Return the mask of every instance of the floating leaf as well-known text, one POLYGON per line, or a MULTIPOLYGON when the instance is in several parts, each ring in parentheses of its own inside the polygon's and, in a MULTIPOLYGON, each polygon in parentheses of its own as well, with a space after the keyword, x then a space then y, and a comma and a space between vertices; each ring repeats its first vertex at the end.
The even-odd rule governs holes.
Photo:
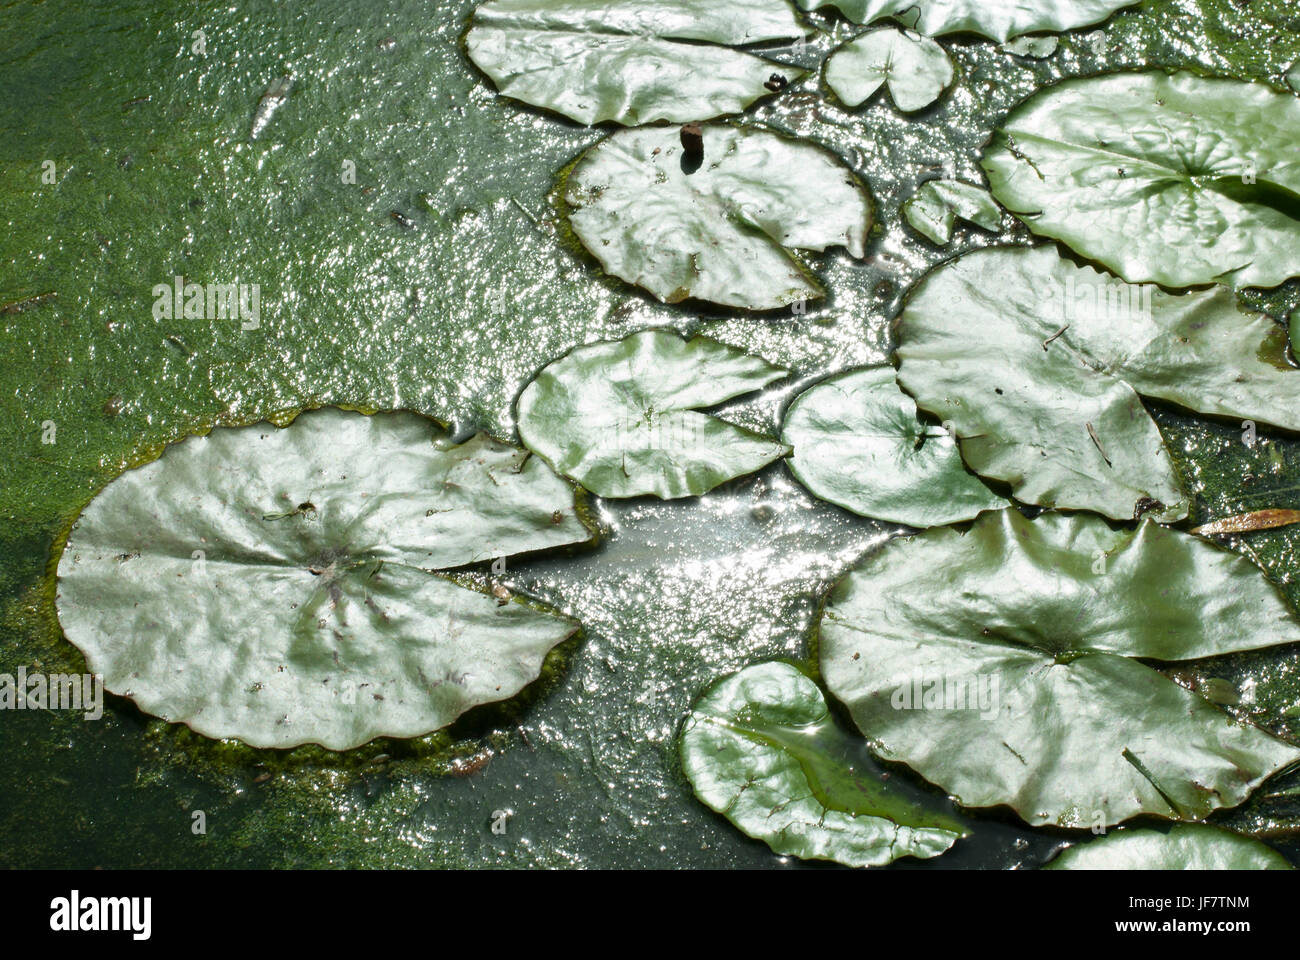
POLYGON ((1300 165, 1295 152, 1295 131, 1300 128, 1300 100, 1261 84, 1199 77, 1189 73, 1122 73, 1067 81, 1036 95, 1012 112, 983 159, 994 195, 1036 233, 1058 239, 1088 259, 1097 261, 1130 282, 1154 282, 1176 288, 1218 282, 1241 286, 1273 287, 1300 273, 1300 165))
POLYGON ((759 469, 789 452, 787 447, 769 438, 698 412, 781 379, 786 371, 736 349, 700 336, 688 341, 670 331, 649 330, 619 340, 584 345, 546 367, 524 391, 518 403, 518 429, 524 444, 558 470, 604 498, 621 498, 648 495, 672 499, 704 494, 721 483, 759 469))
POLYGON ((1295 91, 1300 92, 1300 60, 1298 60, 1292 66, 1286 76, 1288 85, 1295 91))
POLYGON ((845 373, 818 384, 794 399, 786 415, 782 440, 794 449, 789 464, 791 471, 813 494, 861 515, 920 528, 972 519, 982 511, 1007 504, 965 469, 953 437, 941 426, 920 419, 914 401, 899 390, 892 366, 845 373))
POLYGON ((956 218, 973 223, 983 229, 996 232, 1000 228, 1002 216, 1001 209, 989 193, 980 187, 954 180, 931 180, 921 186, 914 197, 903 205, 902 211, 909 224, 928 239, 941 246, 950 242, 956 218))
POLYGON ((943 265, 918 284, 899 321, 899 382, 926 412, 954 424, 965 461, 978 474, 1008 483, 1024 503, 1095 511, 1120 520, 1147 512, 1169 522, 1187 516, 1188 504, 1159 430, 1142 405, 1141 397, 1167 400, 1199 413, 1251 420, 1293 430, 1300 429, 1300 410, 1295 403, 1300 374, 1286 362, 1284 330, 1266 316, 1243 312, 1225 287, 1173 297, 1153 286, 1137 287, 1061 258, 1053 248, 984 249, 943 265))
POLYGON ((728 48, 778 40, 799 40, 806 34, 787 0, 498 0, 493 0, 477 8, 465 43, 471 60, 490 77, 504 95, 557 112, 588 125, 612 120, 628 126, 664 120, 685 123, 742 111, 759 98, 778 92, 806 71, 728 48))
POLYGON ((1016 0, 1012 2, 991 2, 987 0, 797 0, 804 11, 833 6, 855 22, 868 23, 887 17, 893 17, 909 28, 929 36, 958 32, 973 32, 1001 42, 1026 33, 1042 31, 1063 31, 1102 22, 1119 9, 1137 4, 1141 0, 1016 0))
POLYGON ((953 64, 941 45, 927 37, 909 36, 898 30, 889 28, 869 33, 837 50, 827 62, 825 76, 830 89, 848 106, 856 107, 874 95, 883 85, 887 85, 895 105, 904 112, 920 110, 934 103, 955 78, 953 64))
POLYGON ((131 698, 145 711, 215 738, 237 738, 253 746, 282 748, 315 742, 340 751, 381 736, 412 737, 443 727, 475 705, 509 698, 538 676, 545 654, 579 628, 574 621, 519 602, 505 602, 434 573, 501 556, 584 542, 592 535, 578 515, 574 488, 524 451, 481 436, 455 446, 428 420, 410 413, 363 415, 325 408, 301 415, 288 427, 223 428, 169 447, 157 461, 122 474, 93 500, 75 524, 59 564, 57 610, 64 630, 111 692, 131 698))
POLYGON ((1277 528, 1300 523, 1300 511, 1287 509, 1268 509, 1226 518, 1205 524, 1192 529, 1192 533, 1207 536, 1247 533, 1277 528))
POLYGON ((968 832, 957 820, 923 808, 880 779, 854 770, 854 742, 832 720, 819 688, 790 664, 767 663, 750 667, 714 685, 696 705, 686 721, 680 743, 681 760, 698 798, 749 836, 764 841, 778 854, 839 862, 851 866, 877 866, 908 856, 927 859, 943 853, 968 832))
POLYGON ((1054 55, 1059 48, 1061 42, 1057 36, 1047 35, 1045 36, 1023 36, 1001 45, 1000 49, 1015 56, 1033 59, 1046 59, 1054 55))
POLYGON ((618 132, 590 149, 569 174, 564 191, 575 234, 610 274, 645 288, 665 303, 691 298, 755 311, 823 297, 822 289, 787 250, 823 250, 839 244, 861 259, 871 219, 871 201, 865 188, 835 156, 818 147, 759 130, 707 124, 700 129, 703 164, 687 164, 681 145, 681 128, 649 128, 618 132))
POLYGON ((1148 829, 1122 829, 1090 842, 1070 847, 1048 864, 1046 869, 1081 870, 1289 870, 1293 867, 1281 854, 1261 842, 1217 827, 1201 824, 1173 824, 1167 832, 1148 829))
POLYGON ((1143 520, 1136 529, 1115 530, 1098 516, 1048 513, 1031 522, 1014 509, 983 514, 966 533, 943 527, 890 543, 855 567, 830 594, 819 627, 821 671, 829 690, 845 704, 860 729, 883 759, 905 763, 969 807, 1009 806, 1030 824, 1072 827, 1113 824, 1143 813, 1191 821, 1242 802, 1262 780, 1300 757, 1300 750, 1228 715, 1138 660, 1186 660, 1300 641, 1300 626, 1276 589, 1250 561, 1198 538, 1143 520))

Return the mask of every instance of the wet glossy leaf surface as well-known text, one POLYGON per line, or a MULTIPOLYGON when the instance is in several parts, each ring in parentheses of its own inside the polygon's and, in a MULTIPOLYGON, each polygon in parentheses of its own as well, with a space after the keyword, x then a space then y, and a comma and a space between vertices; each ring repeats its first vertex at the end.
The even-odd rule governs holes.
POLYGON ((917 527, 929 527, 973 519, 979 512, 1004 506, 1006 502, 966 469, 952 437, 943 426, 919 417, 914 401, 899 389, 892 366, 842 374, 812 387, 794 400, 785 417, 782 440, 794 450, 788 462, 792 473, 817 496, 864 516, 917 527))
POLYGON ((1160 432, 1142 404, 1142 397, 1161 399, 1204 413, 1300 430, 1300 411, 1295 402, 1300 373, 1287 362, 1284 330, 1266 316, 1244 313, 1231 293, 1223 288, 1174 296, 1153 287, 1130 285, 1058 256, 1053 247, 987 250, 967 255, 936 270, 916 288, 899 322, 899 381, 925 411, 954 424, 966 464, 982 476, 1007 482, 1022 502, 1068 509, 1090 509, 1122 521, 1147 512, 1168 521, 1185 517, 1189 503, 1160 432))
POLYGON ((507 699, 538 677, 545 654, 579 628, 571 619, 459 585, 434 571, 585 541, 592 535, 579 517, 572 487, 527 453, 481 435, 457 447, 429 421, 413 414, 364 415, 327 409, 303 414, 291 425, 224 428, 168 448, 160 459, 113 480, 77 520, 59 564, 58 612, 63 628, 111 692, 132 698, 143 710, 215 738, 237 738, 253 746, 282 748, 313 742, 341 751, 381 736, 412 737, 446 726, 472 706, 507 699))
POLYGON ((924 859, 941 855, 968 832, 961 822, 917 801, 916 794, 901 784, 891 785, 876 771, 858 771, 852 764, 852 741, 835 723, 817 686, 790 664, 768 663, 749 667, 713 686, 695 705, 684 726, 680 744, 683 767, 699 799, 751 837, 765 841, 776 853, 808 859, 832 860, 851 866, 878 866, 906 856, 924 859))
POLYGON ((942 247, 951 241, 955 221, 959 218, 989 231, 997 231, 1001 225, 1002 215, 1001 208, 988 192, 981 187, 955 180, 934 180, 923 184, 912 199, 903 206, 903 214, 909 224, 926 238, 942 247))
POLYGON ((841 48, 828 61, 825 74, 827 83, 833 92, 848 106, 857 107, 870 98, 883 86, 887 87, 893 103, 903 112, 913 112, 931 105, 954 80, 953 63, 941 45, 929 38, 906 34, 900 30, 888 28, 871 32, 841 48))
POLYGON ((860 24, 891 16, 911 29, 930 35, 969 31, 1002 41, 1029 32, 1066 30, 1101 22, 1117 10, 1136 4, 1140 0, 1016 0, 1012 2, 991 2, 987 0, 797 0, 804 10, 833 7, 860 24))
POLYGON ((1174 288, 1218 282, 1235 286, 1273 287, 1300 273, 1300 164, 1295 151, 1295 130, 1300 127, 1300 100, 1261 84, 1199 77, 1189 73, 1146 72, 1067 81, 1038 94, 1011 113, 986 152, 984 163, 994 195, 1038 234, 1058 239, 1086 258, 1097 261, 1130 282, 1155 282, 1174 288))
POLYGON ((1228 715, 1139 661, 1182 661, 1300 641, 1300 626, 1278 592, 1252 563, 1197 538, 1145 521, 1135 530, 1115 530, 1095 515, 1044 514, 1034 522, 1006 509, 985 514, 966 533, 944 527, 891 543, 856 566, 830 594, 819 628, 821 670, 829 691, 846 704, 860 730, 883 759, 905 763, 969 807, 1009 806, 1030 824, 1075 827, 1117 823, 1145 812, 1175 819, 1197 819, 1242 802, 1264 779, 1300 758, 1300 750, 1228 715))
POLYGON ((1293 869, 1283 856, 1263 843, 1220 828, 1197 824, 1175 824, 1166 832, 1143 829, 1125 829, 1110 833, 1098 839, 1071 847, 1063 852, 1048 865, 1048 869, 1083 870, 1286 870, 1293 869))

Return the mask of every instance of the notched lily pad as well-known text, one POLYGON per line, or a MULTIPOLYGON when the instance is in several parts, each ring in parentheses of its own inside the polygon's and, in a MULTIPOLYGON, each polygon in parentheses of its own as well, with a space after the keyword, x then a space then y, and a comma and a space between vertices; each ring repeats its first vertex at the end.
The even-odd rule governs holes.
POLYGON ((1261 842, 1217 827, 1201 824, 1175 824, 1166 832, 1147 829, 1122 829, 1095 840, 1068 848, 1047 865, 1045 869, 1070 870, 1289 870, 1293 868, 1283 855, 1261 842))
POLYGON ((903 857, 931 858, 940 855, 969 832, 954 818, 927 809, 871 773, 854 769, 854 743, 835 723, 817 686, 790 664, 768 663, 750 667, 718 683, 701 698, 687 718, 680 742, 681 761, 698 798, 749 836, 764 841, 778 854, 838 862, 854 867, 883 865, 903 857))
POLYGON ((787 0, 493 0, 478 7, 465 43, 471 60, 490 77, 503 94, 589 124, 611 121, 630 126, 665 120, 678 123, 697 121, 742 111, 756 100, 780 91, 803 75, 803 70, 732 49, 766 42, 801 39, 806 32, 787 0))
POLYGON ((1195 412, 1300 431, 1300 372, 1287 362, 1285 330, 1265 315, 1242 312, 1233 293, 1223 287, 1174 297, 1154 286, 1132 285, 1060 257, 1053 247, 983 249, 943 265, 918 283, 898 323, 899 384, 930 414, 955 426, 964 461, 978 474, 1010 484, 1017 500, 1042 506, 1092 510, 1123 521, 1148 513, 1169 523, 1187 516, 1188 502, 1158 428, 1143 406, 1142 397, 1172 402, 1195 412))
POLYGON ((1295 149, 1296 130, 1300 128, 1300 100, 1261 84, 1201 77, 1188 73, 1146 72, 1070 80, 1037 94, 1013 111, 986 152, 984 163, 994 195, 1038 234, 1058 239, 1080 254, 1103 265, 1130 282, 1155 282, 1174 289, 1212 283, 1271 288, 1300 273, 1300 160, 1295 149))
POLYGON ((861 259, 873 215, 867 188, 835 156, 821 148, 759 129, 707 123, 699 128, 700 156, 697 163, 685 163, 681 127, 660 127, 622 131, 597 144, 578 161, 563 184, 574 233, 610 274, 642 287, 662 301, 673 303, 690 298, 750 310, 767 310, 822 297, 823 290, 789 251, 795 249, 821 251, 840 245, 861 259))
POLYGON ((955 221, 959 218, 991 232, 1000 230, 1002 215, 1001 208, 988 192, 981 187, 955 180, 931 180, 923 184, 912 198, 903 205, 902 212, 910 225, 929 240, 943 247, 951 241, 955 221))
POLYGON ((840 48, 829 58, 825 70, 826 81, 835 95, 849 107, 857 107, 871 97, 883 86, 887 86, 895 107, 904 112, 916 111, 932 105, 952 83, 955 75, 952 62, 941 45, 927 37, 907 34, 899 30, 888 28, 872 32, 840 48))
POLYGON ((973 519, 980 512, 1007 504, 965 468, 955 441, 943 426, 920 418, 914 401, 898 388, 892 366, 844 373, 814 386, 793 400, 786 415, 782 440, 794 449, 788 463, 793 474, 815 495, 861 515, 917 527, 928 527, 973 519))
POLYGON ((909 28, 929 36, 960 32, 973 32, 1000 42, 1030 32, 1063 31, 1102 22, 1119 9, 1136 5, 1141 0, 1017 0, 1010 2, 983 0, 797 0, 804 11, 834 6, 850 19, 860 23, 869 23, 891 16, 909 28))
POLYGON ((169 447, 158 460, 117 477, 92 501, 74 525, 58 566, 57 612, 64 630, 111 692, 131 698, 145 711, 214 738, 236 738, 256 747, 286 748, 312 742, 340 751, 382 736, 413 737, 446 726, 474 705, 508 699, 537 677, 547 652, 579 629, 575 621, 528 603, 498 600, 437 573, 499 557, 580 543, 593 537, 578 511, 576 491, 536 457, 482 435, 456 446, 431 421, 410 413, 363 414, 324 409, 302 414, 291 425, 220 428, 169 447))
POLYGON ((559 471, 602 497, 617 498, 651 495, 666 499, 701 495, 728 480, 759 469, 789 452, 787 447, 770 438, 698 412, 781 379, 787 371, 734 348, 701 336, 688 341, 671 331, 648 330, 623 339, 582 346, 544 368, 522 394, 518 403, 518 429, 523 443, 559 471))
POLYGON ((944 527, 892 542, 854 568, 831 593, 819 626, 821 671, 830 692, 844 702, 862 733, 883 759, 905 763, 969 807, 1010 806, 1029 824, 1084 828, 1117 823, 1142 813, 1192 821, 1240 803, 1267 777, 1300 759, 1300 749, 1230 716, 1143 663, 1185 661, 1300 641, 1300 626, 1277 590, 1250 561, 1198 538, 1143 520, 1137 528, 1116 530, 1096 515, 1045 513, 1032 523, 1014 509, 978 517, 967 533, 944 527))

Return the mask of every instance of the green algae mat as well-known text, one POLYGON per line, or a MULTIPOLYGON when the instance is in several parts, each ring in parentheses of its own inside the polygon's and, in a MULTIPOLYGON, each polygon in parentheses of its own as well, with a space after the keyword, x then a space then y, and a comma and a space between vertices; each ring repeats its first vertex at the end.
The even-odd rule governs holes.
POLYGON ((1300 862, 1300 660, 1290 642, 1300 598, 1300 525, 1197 538, 1190 530, 1237 515, 1300 509, 1295 393, 1199 402, 1256 366, 1285 374, 1287 320, 1300 305, 1295 266, 1297 103, 1285 79, 1300 56, 1300 10, 1287 0, 1043 3, 1015 23, 962 2, 889 3, 673 2, 681 18, 646 19, 643 3, 392 0, 195 4, 8 2, 0 5, 0 866, 79 867, 780 867, 815 859, 914 869, 1163 864, 1264 867, 1300 862), (1136 713, 1155 690, 1169 715, 1196 710, 1196 762, 1211 764, 1215 797, 1171 783, 1166 761, 1126 742, 1116 776, 1136 798, 1060 796, 1033 778, 1017 726, 977 725, 985 694, 953 725, 879 699, 925 688, 916 653, 860 644, 855 625, 904 609, 922 633, 940 613, 955 626, 944 655, 991 662, 1005 699, 1015 670, 1115 675, 1097 699, 1055 697, 1061 716, 1136 713), (960 535, 944 528, 907 541, 901 522, 961 522, 1011 501, 1052 508, 1079 462, 1098 474, 1124 467, 1102 512, 958 526, 975 538, 1005 526, 1044 578, 1161 569, 1115 593, 1183 639, 1097 640, 1104 613, 989 596, 990 632, 920 554, 960 535), (1019 289, 1026 305, 1097 269, 1140 311, 1142 283, 1159 282, 1156 318, 1224 326, 1188 395, 1123 354, 1122 324, 1102 351, 1073 316, 997 333, 1024 351, 926 352, 948 328, 1017 322, 978 298, 1019 289), (891 66, 843 57, 836 89, 875 88, 852 107, 827 83, 826 60, 876 30, 929 33, 953 69, 918 66, 926 96, 914 99, 891 66), (1031 396, 1059 418, 1070 350, 1095 361, 1072 391, 1100 411, 1058 429, 1031 410, 998 418, 957 388, 1002 387, 999 368, 1035 371, 1031 396), (105 674, 103 711, 19 708, 2 681, 22 676, 105 674), (1172 191, 1160 109, 1184 100, 1200 113, 1180 135, 1203 167, 1172 191), (1083 650, 1010 649, 1017 638, 1068 616, 1083 650), (1022 467, 1033 426, 1050 440, 1056 476, 1022 467), (1135 122, 1107 132, 1097 102, 1127 103, 1135 122), (1088 542, 1069 561, 1047 558, 1036 539, 1088 542), (1146 446, 1136 452, 1106 418, 1124 417, 1146 446), (1136 195, 1157 196, 1142 219, 1124 218, 1136 195), (1131 560, 1156 530, 1160 562, 1131 560), (349 656, 386 663, 369 674, 348 673, 349 656), (935 499, 968 490, 971 511, 935 499), (654 70, 689 90, 668 97, 654 70))

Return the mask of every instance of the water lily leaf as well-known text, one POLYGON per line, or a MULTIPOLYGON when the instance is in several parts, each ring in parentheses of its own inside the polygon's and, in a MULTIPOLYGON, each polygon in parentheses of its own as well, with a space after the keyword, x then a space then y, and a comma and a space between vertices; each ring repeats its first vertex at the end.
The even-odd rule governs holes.
POLYGON ((1286 76, 1288 85, 1295 91, 1300 92, 1300 60, 1298 60, 1292 66, 1286 76))
POLYGON ((904 204, 902 211, 909 224, 924 236, 942 247, 950 242, 956 218, 973 223, 983 229, 996 232, 1000 228, 1002 216, 1001 208, 987 191, 977 186, 954 180, 931 180, 922 185, 913 198, 904 204))
POLYGON ((1127 73, 1067 81, 1036 95, 1013 111, 987 151, 983 161, 994 195, 1036 233, 1060 240, 1086 258, 1097 261, 1130 282, 1154 282, 1175 288, 1219 282, 1240 286, 1273 287, 1300 273, 1300 161, 1295 150, 1295 131, 1300 128, 1300 100, 1260 84, 1199 77, 1189 73, 1127 73))
POLYGON ((1160 432, 1142 405, 1142 397, 1161 399, 1204 414, 1252 420, 1291 430, 1300 429, 1300 410, 1295 403, 1300 373, 1287 363, 1285 331, 1266 316, 1243 312, 1225 287, 1175 297, 1152 286, 1135 286, 1061 258, 1052 248, 997 248, 975 252, 941 266, 918 284, 898 323, 899 382, 927 412, 954 425, 966 463, 979 475, 1007 482, 1022 502, 1068 509, 1089 509, 1120 520, 1147 512, 1168 522, 1186 517, 1188 506, 1160 432))
POLYGON ((1038 36, 1023 36, 1001 45, 1000 49, 1015 56, 1032 59, 1047 59, 1056 53, 1060 45, 1059 37, 1052 35, 1038 36))
POLYGON ((955 441, 944 427, 920 418, 914 401, 898 388, 892 366, 851 372, 817 384, 792 401, 784 422, 783 441, 794 449, 788 463, 793 474, 815 495, 861 515, 917 527, 928 527, 972 519, 982 511, 1007 505, 965 468, 955 441))
POLYGON ((1293 868, 1284 856, 1261 842, 1233 832, 1205 824, 1175 824, 1166 832, 1148 829, 1122 829, 1093 841, 1067 848, 1044 869, 1073 870, 1289 870, 1293 868))
POLYGON ((590 149, 569 174, 565 187, 570 223, 580 240, 610 274, 646 289, 663 301, 673 303, 690 298, 751 310, 765 310, 823 297, 823 290, 788 252, 792 248, 819 251, 844 245, 854 257, 862 258, 873 209, 866 188, 835 156, 818 147, 761 130, 707 124, 700 129, 702 161, 695 170, 681 146, 681 128, 647 128, 618 132, 590 149))
POLYGON ((551 110, 588 125, 612 120, 628 126, 665 120, 684 123, 742 111, 759 98, 777 93, 806 72, 730 48, 772 41, 801 39, 806 32, 787 0, 493 0, 478 7, 465 43, 471 60, 490 77, 504 95, 551 110))
POLYGON ((167 448, 157 461, 122 474, 97 495, 74 525, 58 567, 57 611, 64 630, 111 692, 131 698, 145 711, 215 738, 237 738, 253 746, 285 748, 312 742, 340 751, 381 736, 412 737, 445 726, 472 706, 509 698, 537 677, 546 653, 579 628, 574 621, 523 603, 501 601, 435 573, 483 560, 577 543, 593 536, 577 513, 576 491, 535 457, 482 435, 455 446, 429 420, 409 413, 364 415, 324 408, 303 414, 287 427, 222 428, 167 448))
POLYGON ((786 371, 731 347, 700 336, 688 341, 671 331, 647 330, 624 339, 583 345, 543 369, 523 392, 518 403, 518 429, 523 443, 559 471, 604 498, 622 498, 649 495, 670 499, 702 495, 724 481, 755 471, 790 452, 774 440, 697 411, 756 390, 786 375, 786 371))
POLYGON ((887 85, 895 105, 904 112, 920 110, 934 103, 954 80, 954 67, 943 47, 928 37, 910 36, 899 30, 889 28, 871 32, 837 50, 827 62, 825 76, 832 91, 848 106, 856 107, 874 95, 883 85, 887 85))
POLYGON ((1075 827, 1114 824, 1142 813, 1193 821, 1243 801, 1262 780, 1300 758, 1300 749, 1234 719, 1138 660, 1180 661, 1300 641, 1300 626, 1274 586, 1246 558, 1144 519, 1136 529, 1115 530, 1098 516, 1048 513, 1031 522, 1014 509, 983 514, 965 534, 949 526, 891 542, 856 566, 830 594, 819 626, 821 671, 829 690, 846 704, 857 726, 883 759, 905 763, 970 807, 1009 806, 1030 824, 1075 827))
POLYGON ((1000 41, 1031 32, 1063 31, 1102 22, 1119 9, 1137 4, 1141 0, 1017 0, 1009 3, 984 0, 797 0, 804 11, 834 6, 854 22, 868 23, 891 16, 909 28, 929 36, 958 32, 972 32, 1000 41))
POLYGON ((749 836, 764 841, 778 854, 838 862, 851 866, 879 866, 906 856, 929 859, 944 852, 969 832, 956 819, 925 809, 876 777, 864 776, 853 768, 854 741, 836 725, 817 686, 790 664, 766 663, 750 667, 717 683, 699 700, 686 721, 680 743, 681 759, 698 798, 749 836))

